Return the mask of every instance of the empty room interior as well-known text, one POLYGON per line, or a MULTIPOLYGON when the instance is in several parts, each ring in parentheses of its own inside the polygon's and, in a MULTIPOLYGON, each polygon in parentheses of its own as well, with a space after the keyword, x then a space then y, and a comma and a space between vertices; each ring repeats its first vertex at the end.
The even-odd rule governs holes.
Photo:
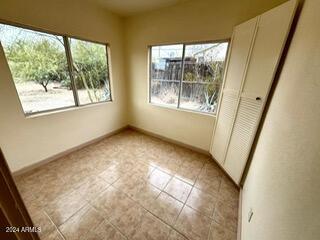
POLYGON ((0 239, 89 240, 282 240, 320 240, 320 0, 65 0, 0 0, 0 218, 1 222, 0 239))

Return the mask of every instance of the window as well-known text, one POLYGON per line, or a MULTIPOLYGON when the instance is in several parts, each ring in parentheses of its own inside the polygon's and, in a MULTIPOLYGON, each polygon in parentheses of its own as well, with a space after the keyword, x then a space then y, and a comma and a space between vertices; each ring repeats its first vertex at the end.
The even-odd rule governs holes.
POLYGON ((25 113, 29 113, 71 106, 75 105, 72 91, 68 87, 70 84, 67 61, 62 37, 54 35, 32 31, 16 27, 0 24, 0 37, 4 50, 21 103, 25 113))
POLYGON ((73 71, 80 105, 90 103, 103 101, 107 101, 111 100, 111 96, 109 82, 109 74, 107 66, 107 49, 105 45, 84 41, 72 38, 69 39, 70 44, 71 54, 73 62, 73 71))
POLYGON ((109 70, 107 56, 107 45, 95 43, 75 39, 64 36, 46 33, 13 26, 4 24, 0 24, 0 38, 14 82, 21 103, 25 114, 30 114, 93 103, 104 101, 110 101, 111 97, 109 81, 109 70))
POLYGON ((182 67, 182 63, 183 45, 170 45, 168 46, 160 46, 152 47, 152 51, 151 76, 151 102, 160 104, 164 104, 173 106, 177 106, 179 93, 181 74, 182 67))
POLYGON ((228 42, 219 42, 215 43, 191 44, 182 44, 159 46, 151 46, 150 86, 150 103, 166 105, 196 111, 210 113, 215 113, 217 108, 219 93, 223 78, 223 72, 228 46, 228 42))

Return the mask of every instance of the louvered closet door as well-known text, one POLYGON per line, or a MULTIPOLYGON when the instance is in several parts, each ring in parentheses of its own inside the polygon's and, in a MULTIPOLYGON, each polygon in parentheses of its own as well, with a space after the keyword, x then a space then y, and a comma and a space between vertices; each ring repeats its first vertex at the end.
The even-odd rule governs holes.
POLYGON ((237 107, 240 91, 242 79, 244 75, 248 58, 257 22, 257 17, 247 22, 237 26, 234 30, 231 42, 231 46, 229 52, 229 60, 226 67, 224 89, 223 88, 219 107, 217 120, 211 146, 211 152, 216 161, 218 161, 222 166, 224 163, 226 151, 237 107))
POLYGON ((256 130, 256 127, 259 122, 260 118, 260 114, 262 109, 262 101, 252 97, 241 96, 236 118, 234 124, 233 129, 231 135, 225 162, 224 167, 229 174, 237 184, 241 179, 243 166, 245 166, 256 130))
POLYGON ((225 153, 229 138, 229 134, 232 128, 235 113, 237 106, 238 97, 238 93, 234 91, 223 91, 222 96, 219 114, 219 121, 218 121, 213 141, 212 149, 212 153, 215 159, 222 164, 224 163, 225 153))
MULTIPOLYGON (((222 96, 216 127, 213 138, 212 145, 212 155, 222 166, 234 181, 239 184, 245 168, 252 145, 270 89, 291 25, 296 10, 297 0, 291 0, 255 18, 257 21, 255 33, 252 41, 251 47, 248 51, 248 57, 245 63, 238 61, 239 66, 245 64, 243 76, 236 79, 241 82, 237 84, 240 85, 239 94, 234 107, 235 110, 232 116, 231 127, 229 126, 230 120, 225 118, 226 106, 224 96, 222 96), (221 148, 224 147, 224 152, 215 148, 221 148), (222 124, 224 120, 228 126, 226 127, 222 124)), ((233 45, 231 47, 230 60, 232 56, 238 46, 233 45)), ((225 87, 227 86, 229 69, 227 67, 225 87)), ((223 93, 229 89, 224 88, 223 93)), ((252 22, 250 19, 247 23, 252 22)))

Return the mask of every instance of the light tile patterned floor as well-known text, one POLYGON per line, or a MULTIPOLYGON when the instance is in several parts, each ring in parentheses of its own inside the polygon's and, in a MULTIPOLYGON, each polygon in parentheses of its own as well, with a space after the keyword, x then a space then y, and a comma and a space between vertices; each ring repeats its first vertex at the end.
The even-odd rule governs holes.
POLYGON ((40 234, 41 239, 91 240, 96 239, 105 239, 109 240, 120 239, 159 239, 182 240, 186 239, 203 240, 236 240, 239 191, 209 157, 192 151, 131 130, 125 131, 52 162, 15 179, 27 207, 36 226, 41 226, 42 230, 40 234))

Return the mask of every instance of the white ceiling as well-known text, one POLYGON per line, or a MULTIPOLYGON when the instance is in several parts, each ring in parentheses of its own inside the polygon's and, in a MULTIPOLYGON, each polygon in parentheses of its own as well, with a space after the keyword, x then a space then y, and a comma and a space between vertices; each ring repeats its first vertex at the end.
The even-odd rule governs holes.
POLYGON ((177 4, 177 3, 187 1, 185 0, 89 0, 91 1, 95 1, 100 5, 105 8, 113 12, 123 16, 129 16, 144 12, 153 10, 177 4))

